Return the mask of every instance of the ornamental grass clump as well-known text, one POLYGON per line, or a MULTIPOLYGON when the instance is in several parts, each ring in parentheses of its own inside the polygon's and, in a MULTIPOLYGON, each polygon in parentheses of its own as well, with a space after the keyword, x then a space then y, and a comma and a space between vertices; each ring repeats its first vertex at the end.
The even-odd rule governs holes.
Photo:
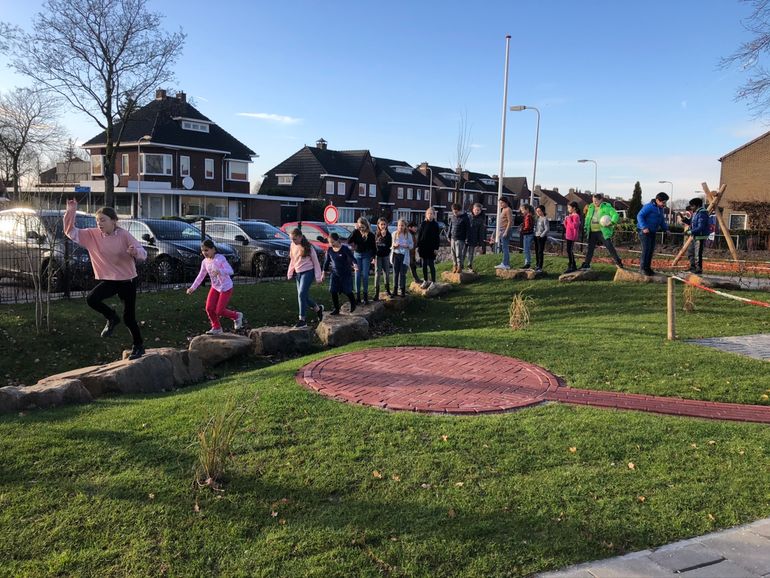
POLYGON ((195 471, 195 480, 199 487, 208 487, 212 489, 220 489, 223 481, 226 469, 231 460, 231 449, 238 427, 245 412, 245 408, 236 406, 235 401, 231 399, 197 431, 198 459, 195 471))
POLYGON ((695 310, 695 288, 690 285, 684 285, 683 294, 683 308, 685 312, 690 312, 695 310))
POLYGON ((519 330, 527 327, 530 322, 530 311, 534 304, 534 299, 522 291, 513 296, 509 311, 509 325, 514 330, 519 330))

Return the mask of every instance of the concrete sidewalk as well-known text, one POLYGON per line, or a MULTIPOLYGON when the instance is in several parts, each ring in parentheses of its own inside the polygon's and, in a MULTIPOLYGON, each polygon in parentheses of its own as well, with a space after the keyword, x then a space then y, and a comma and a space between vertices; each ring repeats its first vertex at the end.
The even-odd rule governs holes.
POLYGON ((538 574, 537 578, 603 578, 666 577, 678 576, 686 578, 770 578, 770 518, 746 525, 663 546, 652 550, 646 550, 618 557, 576 565, 554 572, 538 574))

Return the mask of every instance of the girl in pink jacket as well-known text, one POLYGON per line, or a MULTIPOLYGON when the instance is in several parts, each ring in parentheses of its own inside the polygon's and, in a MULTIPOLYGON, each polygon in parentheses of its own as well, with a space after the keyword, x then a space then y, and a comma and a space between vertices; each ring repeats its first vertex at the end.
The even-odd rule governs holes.
POLYGON ((206 275, 210 276, 211 286, 207 299, 205 309, 211 324, 211 329, 205 333, 212 335, 217 335, 223 333, 220 321, 221 316, 233 320, 235 330, 241 329, 243 325, 243 313, 227 309, 233 290, 233 283, 231 277, 233 270, 223 255, 219 254, 213 241, 207 239, 202 242, 201 251, 204 257, 199 274, 187 290, 187 294, 192 294, 202 282, 206 275))
POLYGON ((566 240, 566 246, 569 263, 568 267, 565 273, 570 273, 576 271, 577 267, 573 251, 574 243, 579 237, 581 221, 578 203, 573 201, 568 204, 567 210, 568 214, 563 220, 564 228, 564 237, 566 240))

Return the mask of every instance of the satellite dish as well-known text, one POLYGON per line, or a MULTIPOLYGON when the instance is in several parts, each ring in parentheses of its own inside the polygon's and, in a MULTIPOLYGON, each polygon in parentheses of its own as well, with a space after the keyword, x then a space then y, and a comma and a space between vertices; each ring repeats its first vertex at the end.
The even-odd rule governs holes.
POLYGON ((120 183, 120 178, 118 174, 113 173, 113 179, 114 187, 118 187, 120 183))
POLYGON ((193 178, 189 176, 185 176, 182 181, 182 184, 185 189, 189 190, 193 188, 194 186, 194 182, 193 178))

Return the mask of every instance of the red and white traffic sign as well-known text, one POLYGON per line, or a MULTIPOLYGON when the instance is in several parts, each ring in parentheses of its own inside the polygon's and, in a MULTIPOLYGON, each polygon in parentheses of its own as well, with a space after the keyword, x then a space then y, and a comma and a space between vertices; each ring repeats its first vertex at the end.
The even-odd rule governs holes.
POLYGON ((335 224, 339 218, 339 214, 338 210, 335 206, 330 204, 325 207, 323 214, 326 224, 335 224))

